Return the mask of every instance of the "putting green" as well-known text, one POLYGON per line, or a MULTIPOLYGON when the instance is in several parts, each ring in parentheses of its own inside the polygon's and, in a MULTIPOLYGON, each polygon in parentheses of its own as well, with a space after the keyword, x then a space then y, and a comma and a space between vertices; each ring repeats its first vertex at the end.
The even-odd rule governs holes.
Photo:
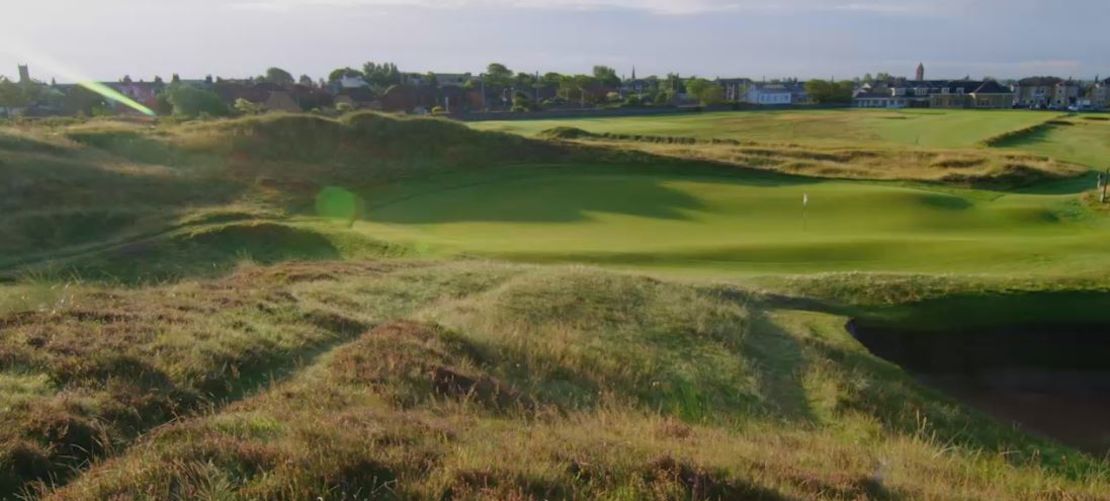
POLYGON ((645 173, 643 167, 577 166, 498 170, 406 182, 369 194, 368 220, 355 228, 381 238, 409 243, 434 253, 457 253, 539 262, 581 262, 731 274, 862 270, 885 271, 1028 273, 1080 272, 1110 263, 1110 220, 1085 208, 1075 195, 1017 194, 863 182, 825 181, 769 175, 657 170, 645 173), (803 212, 803 194, 809 194, 808 208, 803 212))
POLYGON ((1034 125, 1053 118, 1058 114, 1017 110, 848 110, 804 110, 721 112, 662 116, 480 122, 471 125, 478 129, 532 135, 557 126, 575 127, 596 133, 642 134, 727 139, 768 142, 799 142, 834 145, 888 144, 943 148, 958 148, 974 146, 984 139, 1001 133, 1034 125))

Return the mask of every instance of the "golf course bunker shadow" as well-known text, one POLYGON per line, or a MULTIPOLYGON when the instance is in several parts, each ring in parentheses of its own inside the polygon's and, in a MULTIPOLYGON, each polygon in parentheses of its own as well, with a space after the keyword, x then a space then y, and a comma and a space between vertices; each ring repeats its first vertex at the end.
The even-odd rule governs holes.
POLYGON ((852 320, 847 326, 852 335, 875 355, 898 365, 921 381, 1006 424, 1016 423, 1021 429, 1041 435, 1101 457, 1110 453, 1110 323, 1077 324, 1027 323, 949 329, 944 331, 902 328, 895 325, 852 320))

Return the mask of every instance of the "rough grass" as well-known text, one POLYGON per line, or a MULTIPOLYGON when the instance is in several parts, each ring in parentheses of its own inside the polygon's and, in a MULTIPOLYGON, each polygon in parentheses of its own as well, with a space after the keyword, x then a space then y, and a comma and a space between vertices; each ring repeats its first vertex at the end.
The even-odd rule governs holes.
POLYGON ((620 138, 614 142, 610 136, 587 136, 591 142, 604 142, 612 147, 639 151, 662 157, 720 163, 746 168, 823 178, 927 181, 953 185, 992 188, 1013 188, 1078 176, 1087 172, 1087 168, 1038 155, 988 152, 980 150, 949 150, 941 151, 906 149, 817 148, 793 144, 738 144, 721 140, 712 140, 705 143, 668 138, 620 138))
POLYGON ((16 330, 4 344, 9 360, 22 359, 19 373, 6 369, 0 383, 9 389, 2 454, 8 489, 25 488, 53 499, 126 498, 399 498, 820 499, 1097 497, 1107 489, 1105 464, 992 423, 921 388, 895 368, 870 356, 843 331, 843 316, 770 308, 739 288, 686 285, 595 270, 458 263, 426 266, 304 264, 245 269, 230 278, 140 290, 133 293, 84 291, 55 313, 11 314, 2 318, 16 330), (40 348, 28 349, 31 339, 45 339, 40 348))
MULTIPOLYGON (((357 115, 340 121, 278 114, 259 118, 187 124, 87 122, 15 127, 0 137, 1 222, 0 296, 0 497, 159 499, 219 498, 666 499, 1100 498, 1110 489, 1107 463, 992 422, 917 384, 898 369, 869 355, 843 329, 849 314, 922 322, 949 314, 989 321, 979 310, 1036 314, 1094 305, 1105 290, 1105 217, 1071 192, 1023 194, 798 178, 609 147, 556 144, 476 131, 449 122, 357 115), (375 258, 488 253, 527 261, 578 261, 723 273, 879 269, 996 271, 991 277, 861 273, 763 279, 767 291, 650 278, 589 268, 375 258), (955 308, 950 295, 1010 291, 1087 290, 1094 302, 1075 302, 1060 295, 977 299, 955 308), (800 193, 811 195, 813 213, 798 229, 800 193), (937 300, 911 309, 901 303, 925 298, 937 300)), ((871 159, 863 147, 793 147, 791 162, 849 163, 871 159)), ((960 172, 990 167, 992 159, 960 151, 928 157, 929 168, 960 172)), ((748 150, 749 161, 776 161, 783 152, 748 150)), ((928 120, 931 115, 912 112, 888 123, 928 120)), ((749 148, 723 139, 709 147, 749 148)))

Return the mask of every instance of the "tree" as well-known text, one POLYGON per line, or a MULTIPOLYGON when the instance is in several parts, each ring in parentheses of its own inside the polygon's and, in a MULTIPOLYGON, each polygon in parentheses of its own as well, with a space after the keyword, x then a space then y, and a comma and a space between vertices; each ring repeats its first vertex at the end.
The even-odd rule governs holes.
POLYGON ((812 101, 818 104, 844 104, 851 103, 854 90, 854 84, 849 81, 834 82, 825 80, 815 79, 806 82, 805 86, 806 92, 812 101))
POLYGON ((365 76, 361 71, 348 67, 336 69, 329 73, 328 82, 335 83, 344 78, 364 78, 365 76))
POLYGON ((534 107, 534 103, 529 95, 521 90, 514 93, 512 101, 512 111, 517 112, 532 110, 534 107))
POLYGON ((554 87, 559 87, 561 82, 564 76, 556 72, 548 72, 543 75, 540 80, 545 86, 554 87))
POLYGON ((487 66, 487 70, 484 77, 487 86, 498 88, 508 87, 512 84, 513 76, 513 72, 504 65, 499 63, 492 63, 487 66))
POLYGON ((610 67, 601 65, 593 66, 593 77, 601 84, 611 87, 619 86, 621 82, 614 69, 610 67))
POLYGON ((578 90, 579 94, 580 106, 585 108, 587 103, 587 91, 596 84, 596 79, 589 75, 575 75, 572 79, 575 88, 578 90))
POLYGON ((715 82, 700 78, 691 78, 685 82, 686 91, 689 95, 693 96, 703 105, 708 105, 717 104, 723 101, 723 88, 715 82))
POLYGON ((373 62, 367 62, 363 68, 363 78, 372 86, 376 89, 382 90, 387 89, 392 86, 401 84, 401 75, 395 64, 389 63, 377 64, 373 62))
POLYGON ((528 73, 520 72, 514 77, 512 85, 518 90, 534 88, 538 81, 534 75, 528 73))
POLYGON ((71 87, 62 99, 62 108, 67 114, 91 116, 96 108, 105 106, 104 98, 101 95, 86 88, 80 85, 71 87))
POLYGON ((27 98, 20 85, 5 78, 0 78, 0 107, 11 108, 19 108, 28 105, 27 98))
POLYGON ((668 73, 664 82, 665 88, 675 94, 683 92, 682 80, 679 74, 675 73, 668 73))
POLYGON ((233 105, 234 109, 241 114, 248 115, 258 114, 263 112, 264 108, 262 105, 254 103, 243 98, 237 98, 233 105))
POLYGON ((267 69, 265 74, 262 78, 262 80, 268 82, 280 85, 292 85, 295 81, 294 77, 288 71, 276 67, 272 67, 267 69))
POLYGON ((177 84, 170 87, 167 92, 167 99, 173 109, 173 114, 181 117, 194 118, 204 114, 212 116, 226 116, 229 112, 227 108, 218 95, 211 91, 183 84, 177 84))
POLYGON ((311 87, 314 85, 312 78, 306 74, 302 74, 299 79, 299 84, 304 86, 311 87))

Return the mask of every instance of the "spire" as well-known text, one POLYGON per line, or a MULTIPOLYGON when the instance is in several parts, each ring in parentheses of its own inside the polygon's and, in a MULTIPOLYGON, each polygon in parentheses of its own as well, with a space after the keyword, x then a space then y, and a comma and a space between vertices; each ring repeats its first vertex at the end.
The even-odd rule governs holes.
POLYGON ((919 63, 919 64, 916 70, 916 80, 917 80, 921 81, 925 79, 925 68, 923 64, 924 63, 919 63))
POLYGON ((631 78, 632 80, 636 80, 636 70, 634 64, 632 68, 631 78))

